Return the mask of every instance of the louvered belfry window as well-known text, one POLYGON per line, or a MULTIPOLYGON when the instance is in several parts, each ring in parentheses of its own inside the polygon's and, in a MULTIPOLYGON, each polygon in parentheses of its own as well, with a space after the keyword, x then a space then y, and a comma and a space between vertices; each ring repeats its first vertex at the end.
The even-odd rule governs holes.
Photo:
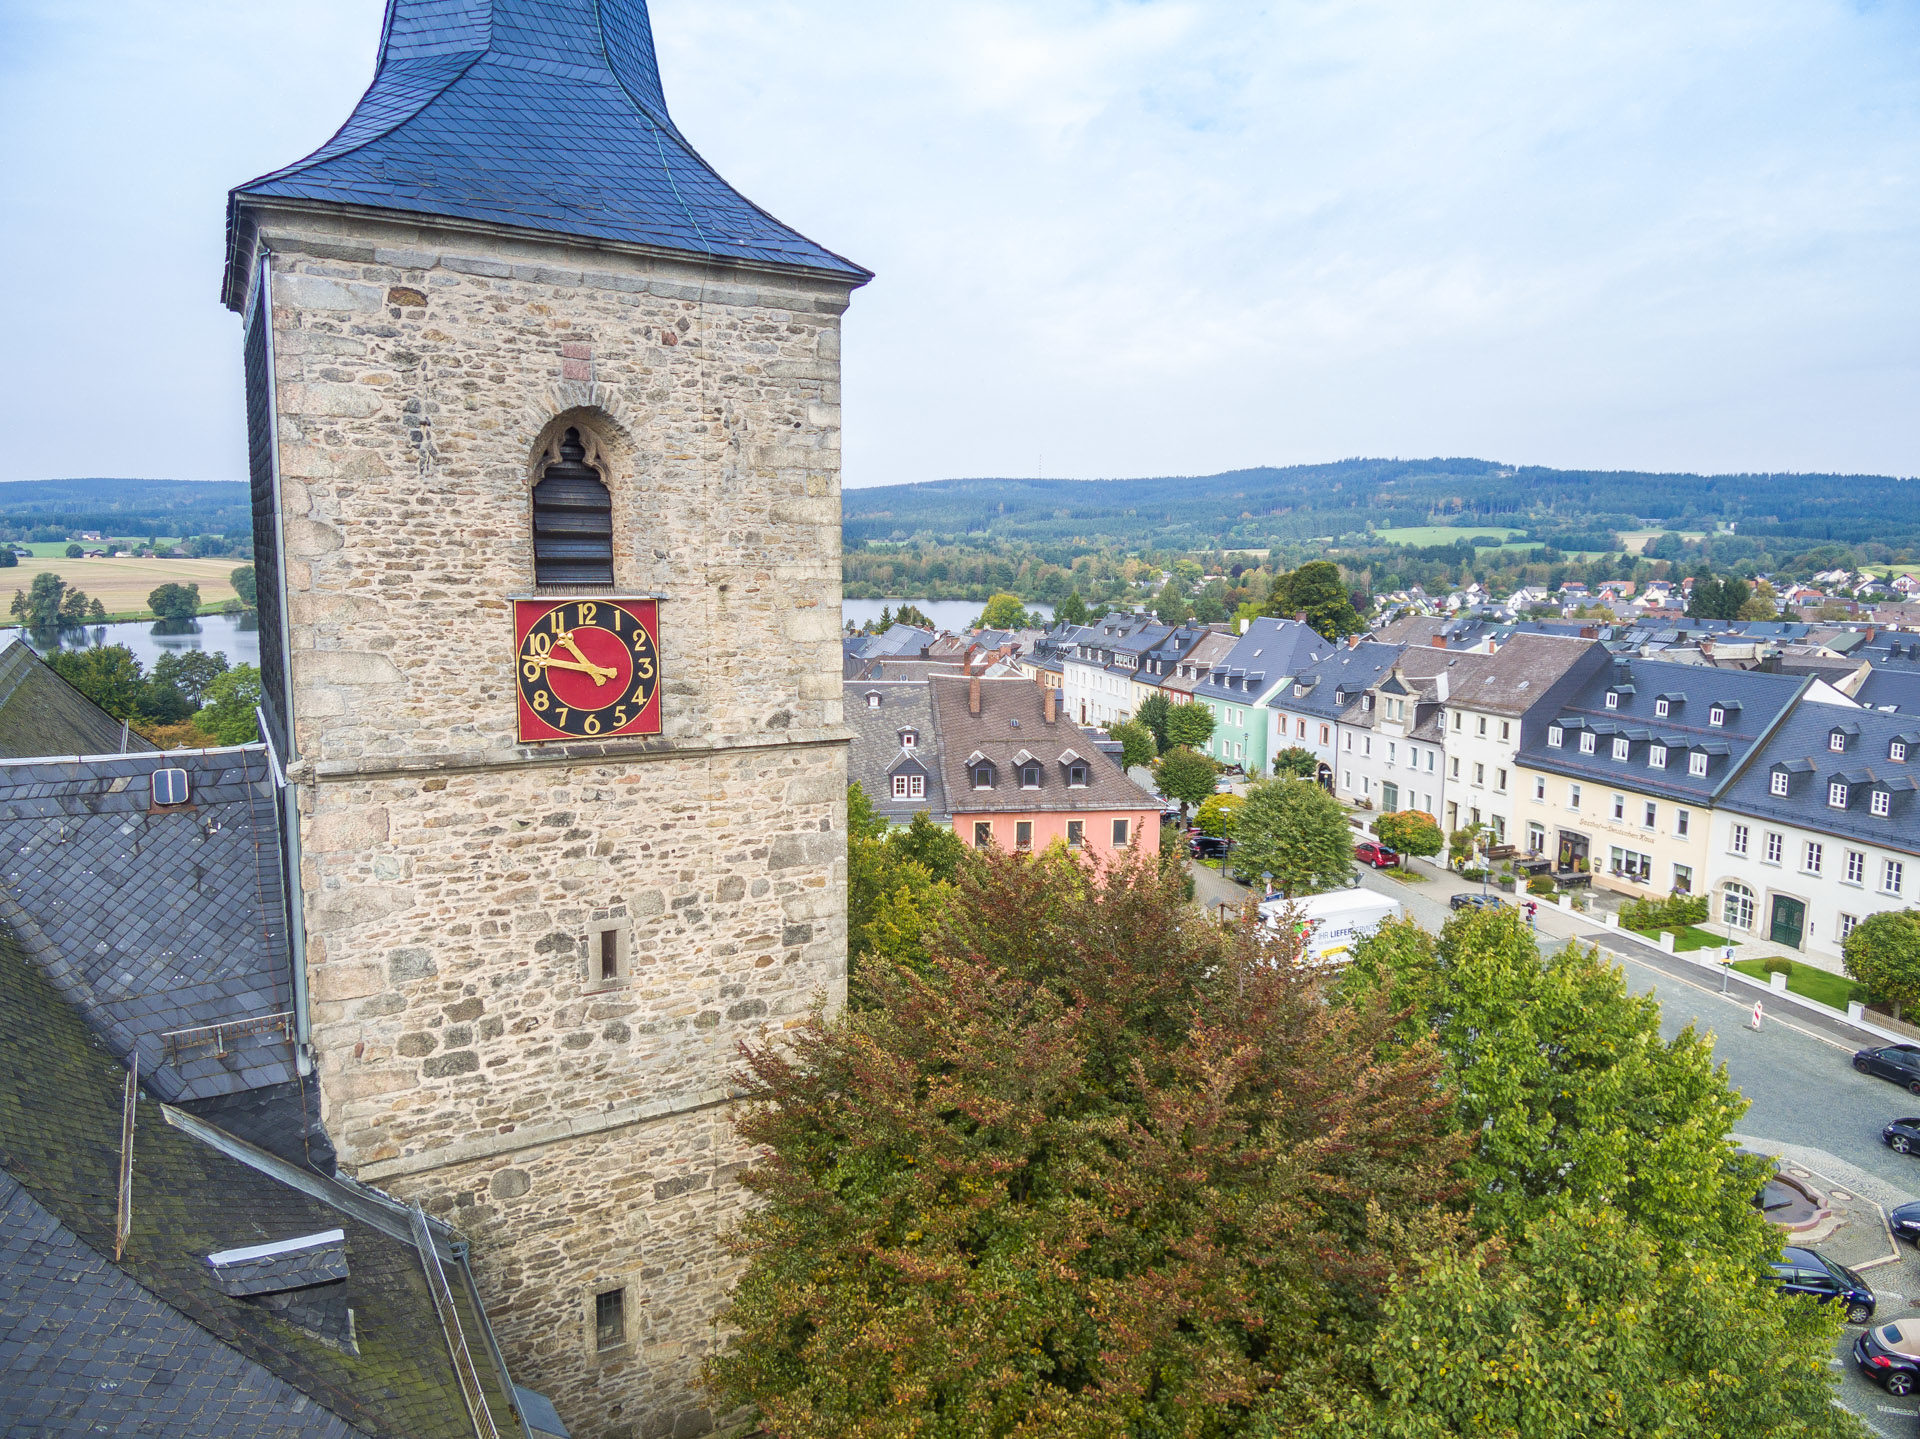
POLYGON ((578 431, 569 428, 562 439, 557 460, 549 461, 533 491, 533 529, 536 585, 562 587, 592 585, 609 586, 613 584, 611 495, 599 472, 586 461, 586 451, 578 431))

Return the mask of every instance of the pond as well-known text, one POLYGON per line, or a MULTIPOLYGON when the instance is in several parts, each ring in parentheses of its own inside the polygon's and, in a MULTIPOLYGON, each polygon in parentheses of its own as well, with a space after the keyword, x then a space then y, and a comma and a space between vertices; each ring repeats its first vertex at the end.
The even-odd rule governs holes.
MULTIPOLYGON (((843 624, 850 621, 858 627, 878 618, 883 609, 896 610, 903 604, 913 604, 941 629, 960 633, 970 627, 984 609, 984 601, 873 599, 848 599, 843 601, 843 624)), ((1036 612, 1051 618, 1052 606, 1038 603, 1029 603, 1025 606, 1029 612, 1036 612)))
POLYGON ((183 625, 142 621, 68 628, 56 632, 23 630, 18 627, 6 627, 5 639, 22 638, 38 653, 44 656, 58 650, 79 650, 124 644, 148 670, 163 654, 197 650, 224 654, 230 664, 259 664, 258 615, 204 615, 183 625))

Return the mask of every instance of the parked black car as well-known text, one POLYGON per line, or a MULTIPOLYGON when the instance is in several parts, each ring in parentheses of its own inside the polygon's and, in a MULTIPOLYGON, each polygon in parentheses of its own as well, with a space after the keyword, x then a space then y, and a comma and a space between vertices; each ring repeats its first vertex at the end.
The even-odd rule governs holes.
POLYGON ((1877 1301, 1870 1287, 1854 1272, 1810 1249, 1789 1245, 1783 1251, 1783 1260, 1772 1265, 1776 1285, 1782 1292, 1807 1296, 1821 1302, 1839 1302, 1844 1306, 1848 1322, 1864 1325, 1872 1318, 1877 1301))
POLYGON ((1898 1206, 1888 1212, 1889 1227, 1895 1236, 1920 1245, 1920 1201, 1898 1206))
POLYGON ((1881 1133, 1882 1141, 1898 1153, 1907 1154, 1920 1149, 1920 1116, 1894 1119, 1884 1127, 1881 1133))
POLYGON ((1920 1047, 1912 1044, 1896 1044, 1888 1046, 1858 1051, 1853 1058, 1853 1066, 1860 1072, 1891 1080, 1902 1085, 1915 1094, 1920 1094, 1920 1047))
POLYGON ((1920 1386, 1920 1321, 1909 1319, 1868 1329, 1858 1336, 1853 1347, 1854 1362, 1862 1375, 1879 1383, 1893 1396, 1906 1396, 1920 1386))
POLYGON ((1189 852, 1194 858, 1213 859, 1221 858, 1229 852, 1230 841, 1224 838, 1206 835, 1195 832, 1188 835, 1189 852))
POLYGON ((1503 901, 1496 896, 1467 893, 1460 893, 1452 895, 1449 902, 1451 908, 1456 911, 1471 909, 1498 909, 1503 907, 1503 901))

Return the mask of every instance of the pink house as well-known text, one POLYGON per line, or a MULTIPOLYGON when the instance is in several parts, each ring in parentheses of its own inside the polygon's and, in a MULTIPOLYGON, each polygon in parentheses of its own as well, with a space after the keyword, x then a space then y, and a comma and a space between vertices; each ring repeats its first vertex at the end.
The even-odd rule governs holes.
POLYGON ((1136 850, 1159 853, 1159 802, 1125 776, 1117 761, 1099 750, 1094 737, 1059 716, 1057 692, 1022 678, 984 679, 934 678, 930 682, 942 780, 955 831, 969 845, 1035 852, 1056 841, 1101 855, 1136 850))

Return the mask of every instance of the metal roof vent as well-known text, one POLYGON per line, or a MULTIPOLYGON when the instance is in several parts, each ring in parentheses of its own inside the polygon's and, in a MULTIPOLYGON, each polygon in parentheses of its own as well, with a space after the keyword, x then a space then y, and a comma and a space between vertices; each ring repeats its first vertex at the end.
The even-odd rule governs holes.
POLYGON ((186 770, 179 768, 163 768, 154 772, 152 786, 153 802, 156 806, 169 807, 183 805, 190 800, 190 787, 186 770))

